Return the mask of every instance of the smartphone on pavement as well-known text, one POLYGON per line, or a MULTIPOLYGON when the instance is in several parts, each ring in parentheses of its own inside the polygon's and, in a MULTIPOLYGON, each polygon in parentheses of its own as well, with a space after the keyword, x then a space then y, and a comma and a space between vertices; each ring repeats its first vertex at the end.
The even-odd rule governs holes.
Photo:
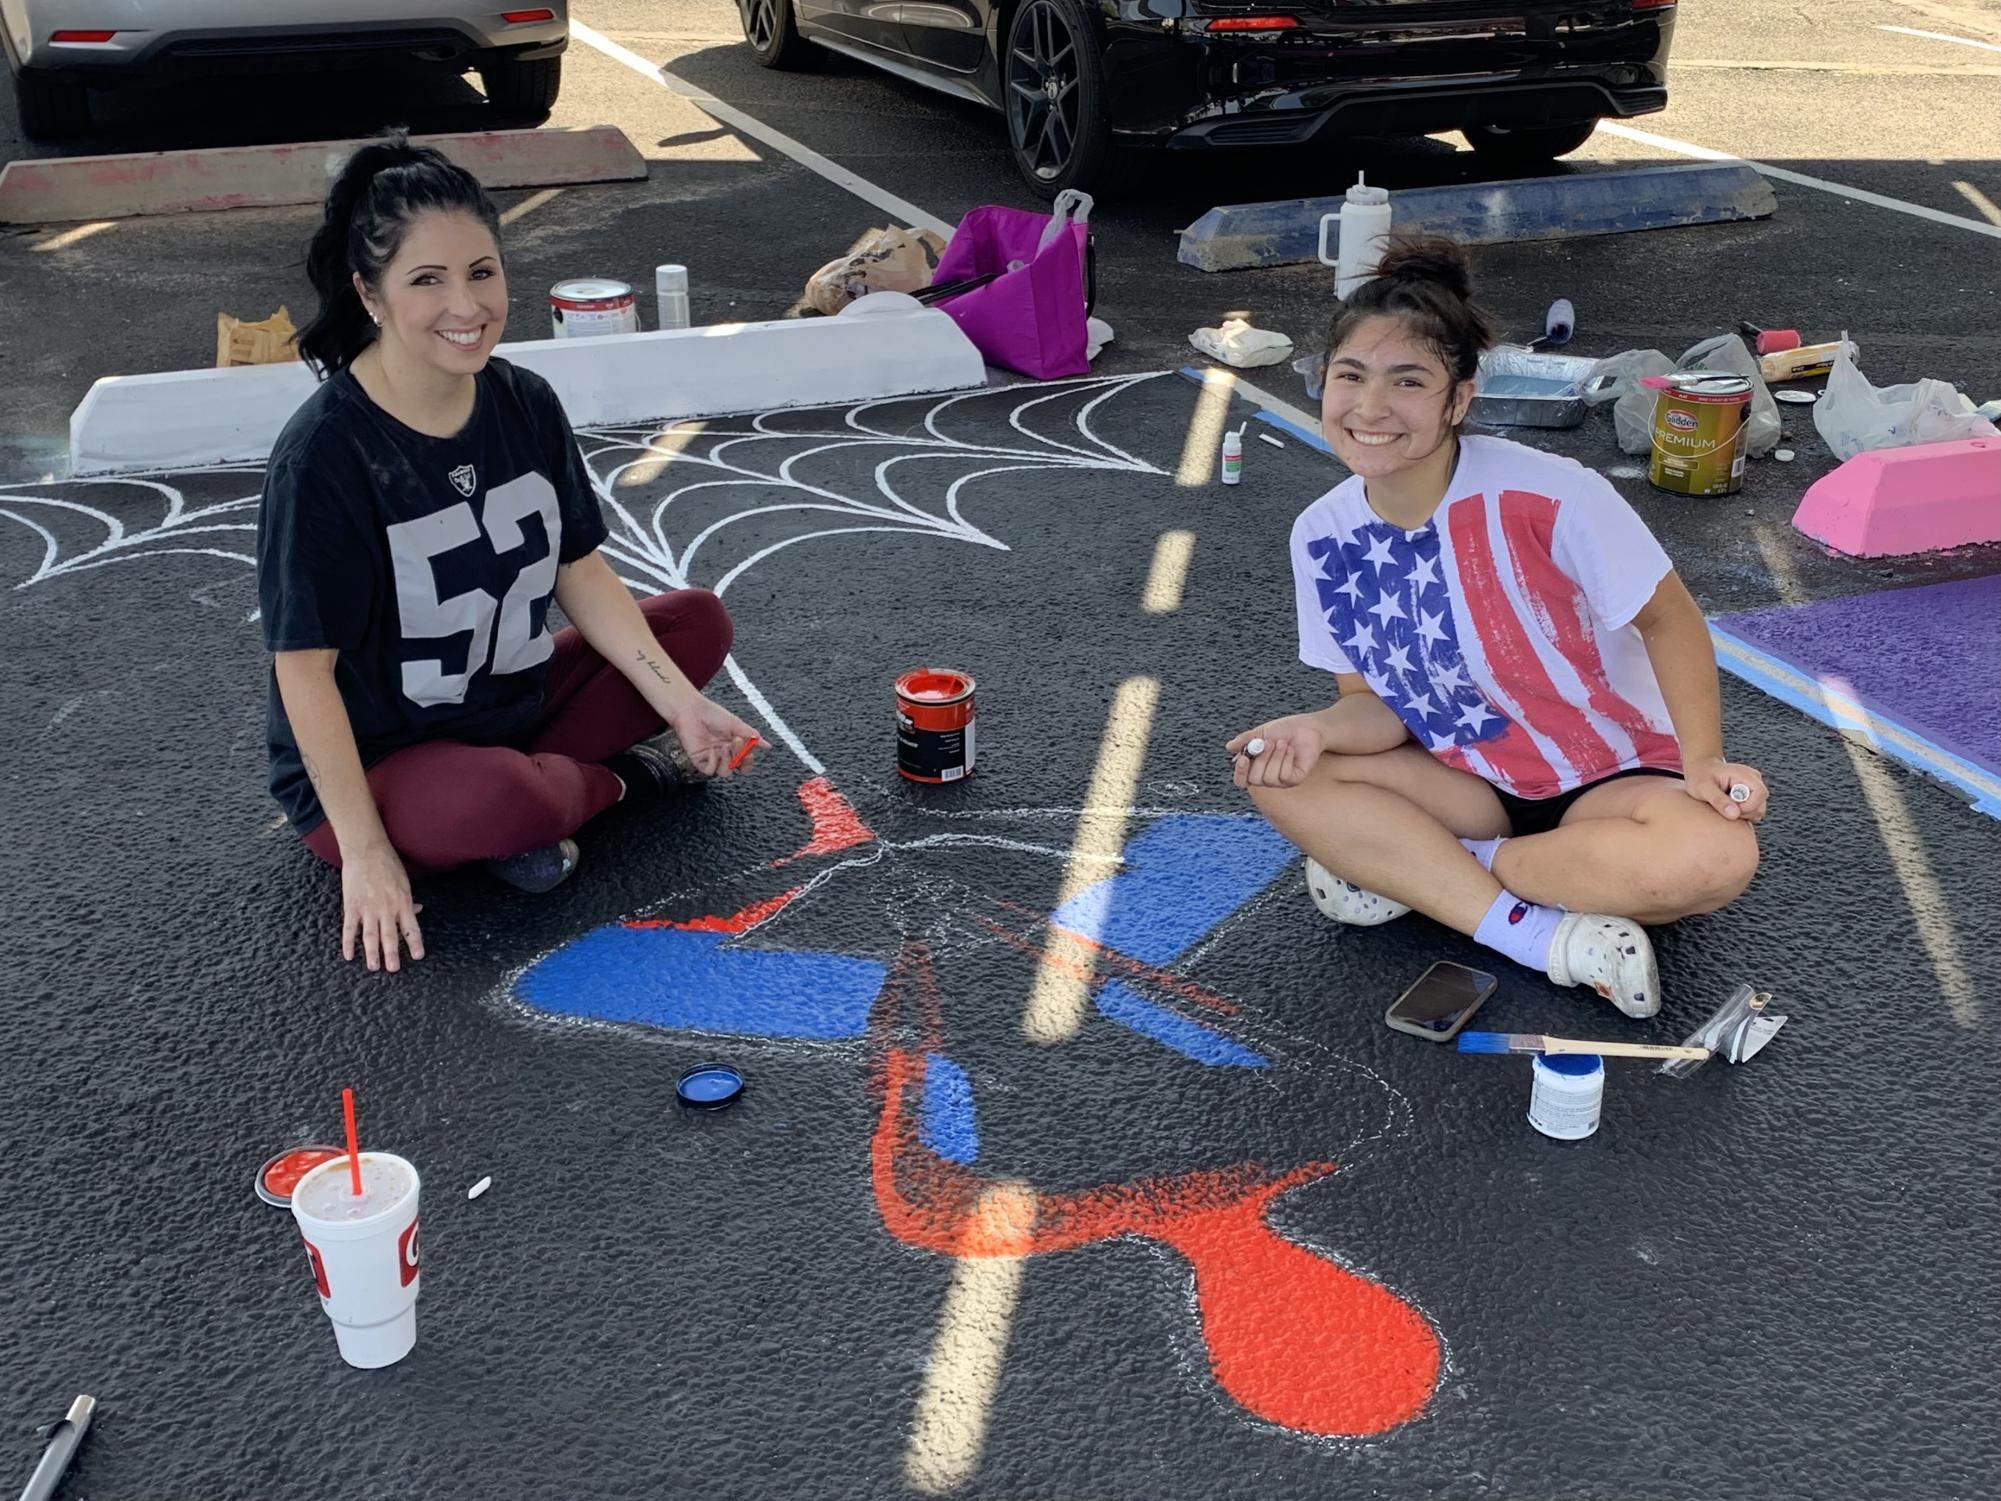
POLYGON ((1436 1042, 1449 1042, 1497 988, 1498 982, 1494 975, 1446 960, 1434 963, 1390 1007, 1385 1017, 1389 1027, 1436 1042))

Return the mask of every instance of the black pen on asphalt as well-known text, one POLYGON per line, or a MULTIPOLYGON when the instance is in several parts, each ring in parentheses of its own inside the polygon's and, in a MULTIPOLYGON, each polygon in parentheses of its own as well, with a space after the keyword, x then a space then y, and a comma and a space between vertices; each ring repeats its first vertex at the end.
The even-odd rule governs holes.
POLYGON ((72 1404, 65 1418, 54 1427, 40 1461, 21 1494, 20 1501, 51 1501, 75 1453, 90 1425, 96 1400, 88 1395, 79 1395, 72 1404))

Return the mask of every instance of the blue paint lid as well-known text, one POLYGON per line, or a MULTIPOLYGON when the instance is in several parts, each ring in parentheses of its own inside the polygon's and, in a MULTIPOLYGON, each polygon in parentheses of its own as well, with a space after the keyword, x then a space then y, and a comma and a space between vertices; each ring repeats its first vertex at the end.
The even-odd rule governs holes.
POLYGON ((721 1063, 703 1063, 695 1066, 680 1076, 676 1086, 677 1097, 684 1106, 699 1110, 719 1110, 735 1102, 743 1092, 744 1084, 742 1075, 735 1069, 721 1063))
POLYGON ((1600 1072, 1603 1067, 1603 1060, 1596 1054, 1544 1054, 1536 1057, 1536 1063, 1543 1068, 1562 1075, 1584 1077, 1600 1072))

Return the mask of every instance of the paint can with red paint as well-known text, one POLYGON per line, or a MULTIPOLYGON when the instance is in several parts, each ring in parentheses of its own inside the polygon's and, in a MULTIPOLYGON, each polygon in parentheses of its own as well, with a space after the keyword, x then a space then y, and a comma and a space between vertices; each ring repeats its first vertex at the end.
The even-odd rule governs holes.
POLYGON ((975 764, 975 681, 969 674, 945 668, 922 668, 903 674, 895 683, 897 710, 897 770, 906 779, 931 784, 958 781, 972 774, 975 764))
POLYGON ((551 288, 550 297, 553 337, 576 338, 618 333, 635 333, 641 331, 635 293, 629 285, 622 282, 598 279, 579 279, 560 282, 551 288))

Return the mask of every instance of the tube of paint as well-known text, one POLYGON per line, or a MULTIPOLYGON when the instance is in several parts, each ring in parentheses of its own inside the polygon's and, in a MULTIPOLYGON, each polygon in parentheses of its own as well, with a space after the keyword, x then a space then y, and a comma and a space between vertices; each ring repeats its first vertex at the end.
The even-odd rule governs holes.
POLYGON ((1240 482, 1242 471, 1242 427, 1236 430, 1226 431, 1222 440, 1221 457, 1221 482, 1225 485, 1235 485, 1240 482))

